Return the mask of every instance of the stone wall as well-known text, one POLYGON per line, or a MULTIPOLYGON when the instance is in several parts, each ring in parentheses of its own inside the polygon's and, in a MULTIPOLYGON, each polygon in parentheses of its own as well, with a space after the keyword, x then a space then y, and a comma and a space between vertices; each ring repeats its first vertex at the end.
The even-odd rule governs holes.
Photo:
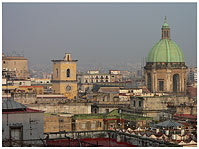
POLYGON ((52 104, 48 103, 50 104, 29 104, 25 105, 33 109, 36 109, 44 111, 47 113, 64 113, 81 114, 90 114, 91 112, 91 104, 87 103, 75 103, 59 104, 52 104))
POLYGON ((70 116, 64 116, 53 114, 44 114, 44 133, 53 132, 68 131, 72 131, 72 117, 70 116))
POLYGON ((180 105, 182 106, 177 106, 176 109, 176 114, 184 114, 197 115, 197 106, 192 106, 180 105))
POLYGON ((75 122, 75 131, 83 131, 98 130, 103 130, 104 126, 103 121, 103 119, 77 119, 75 122))

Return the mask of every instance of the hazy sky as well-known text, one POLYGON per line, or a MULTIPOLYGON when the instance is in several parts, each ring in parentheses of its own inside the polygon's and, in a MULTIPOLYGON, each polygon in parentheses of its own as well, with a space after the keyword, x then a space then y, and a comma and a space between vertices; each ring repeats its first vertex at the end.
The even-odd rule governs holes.
POLYGON ((101 64, 137 63, 141 62, 141 58, 146 57, 152 46, 160 40, 161 36, 161 27, 164 21, 164 17, 167 16, 168 23, 171 29, 171 39, 175 41, 181 48, 184 54, 186 64, 191 65, 189 64, 195 65, 196 61, 197 31, 196 33, 197 23, 197 15, 196 17, 197 3, 3 3, 3 16, 2 20, 3 27, 3 52, 8 53, 15 51, 18 53, 24 53, 25 57, 28 58, 31 64, 48 64, 52 65, 51 59, 63 59, 65 52, 70 52, 73 59, 79 59, 78 63, 87 64, 92 64, 103 63, 101 64))

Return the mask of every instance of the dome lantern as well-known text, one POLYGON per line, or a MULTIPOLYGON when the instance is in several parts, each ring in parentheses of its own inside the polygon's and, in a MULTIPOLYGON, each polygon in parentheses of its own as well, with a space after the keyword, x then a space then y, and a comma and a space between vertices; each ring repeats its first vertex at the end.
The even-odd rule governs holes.
POLYGON ((164 24, 162 26, 162 37, 160 41, 153 46, 148 55, 147 62, 184 62, 184 57, 182 51, 178 45, 172 40, 170 38, 170 29, 168 24, 167 23, 167 19, 165 16, 164 24))
POLYGON ((164 25, 163 23, 162 28, 162 39, 170 39, 170 29, 168 24, 167 23, 167 19, 165 15, 164 25))

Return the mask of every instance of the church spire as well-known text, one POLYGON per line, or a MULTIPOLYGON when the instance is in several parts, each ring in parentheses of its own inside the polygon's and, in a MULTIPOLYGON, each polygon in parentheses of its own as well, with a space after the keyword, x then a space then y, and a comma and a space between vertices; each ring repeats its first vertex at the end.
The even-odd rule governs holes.
POLYGON ((170 39, 170 29, 168 24, 167 23, 167 18, 165 15, 164 24, 162 26, 162 39, 170 39))

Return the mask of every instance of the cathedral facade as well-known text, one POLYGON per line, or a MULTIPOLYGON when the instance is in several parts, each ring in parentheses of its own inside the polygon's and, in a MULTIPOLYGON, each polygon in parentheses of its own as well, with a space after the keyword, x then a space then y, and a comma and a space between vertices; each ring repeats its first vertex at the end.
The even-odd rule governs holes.
POLYGON ((187 72, 187 66, 185 65, 184 58, 182 51, 180 48, 174 41, 170 39, 170 28, 165 17, 164 23, 162 27, 162 36, 159 42, 154 45, 150 51, 147 58, 146 66, 144 67, 145 71, 145 77, 146 85, 149 90, 149 91, 155 93, 155 92, 176 93, 184 93, 186 92, 187 72))

